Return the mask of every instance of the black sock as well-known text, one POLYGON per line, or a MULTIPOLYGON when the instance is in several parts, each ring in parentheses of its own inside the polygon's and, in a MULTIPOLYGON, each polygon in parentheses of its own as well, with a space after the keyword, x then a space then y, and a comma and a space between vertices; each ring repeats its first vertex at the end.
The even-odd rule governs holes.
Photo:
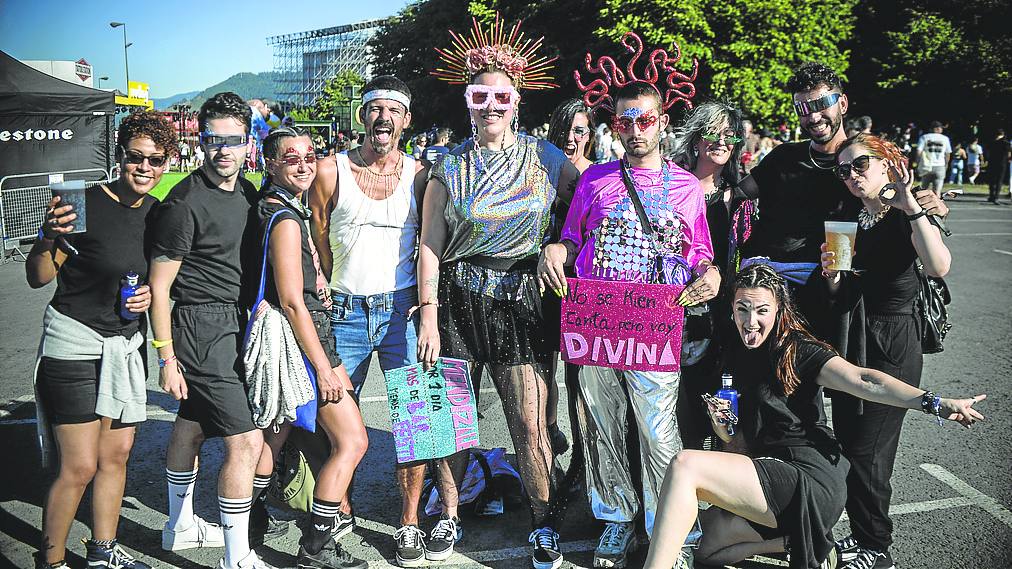
POLYGON ((272 479, 272 475, 264 475, 256 474, 254 478, 250 526, 266 526, 268 517, 267 504, 267 490, 272 479))
POLYGON ((336 517, 340 508, 340 503, 323 500, 314 496, 311 512, 310 526, 304 536, 302 545, 309 554, 316 555, 331 538, 331 533, 336 523, 336 517))

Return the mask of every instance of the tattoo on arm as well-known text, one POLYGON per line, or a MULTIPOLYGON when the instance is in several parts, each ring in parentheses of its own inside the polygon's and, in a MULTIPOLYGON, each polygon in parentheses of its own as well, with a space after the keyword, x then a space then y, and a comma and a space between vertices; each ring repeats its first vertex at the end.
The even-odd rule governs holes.
POLYGON ((434 303, 438 301, 438 287, 439 279, 438 274, 425 280, 423 284, 426 298, 421 301, 425 302, 432 302, 434 303))

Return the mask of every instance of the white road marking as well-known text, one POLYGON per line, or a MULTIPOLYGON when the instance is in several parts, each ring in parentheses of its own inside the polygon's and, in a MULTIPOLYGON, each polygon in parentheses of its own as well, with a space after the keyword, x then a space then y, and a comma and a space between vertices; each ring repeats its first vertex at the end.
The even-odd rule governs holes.
POLYGON ((993 249, 993 252, 1012 256, 1012 251, 1008 251, 1000 249, 993 249))
POLYGON ((968 219, 948 218, 945 223, 962 222, 987 223, 1008 223, 1012 222, 1012 219, 968 219))
POLYGON ((950 236, 953 237, 977 237, 1000 236, 1012 236, 1012 233, 1006 232, 997 232, 995 233, 955 233, 950 236))
POLYGON ((1012 529, 1012 513, 996 500, 984 494, 957 477, 949 471, 938 465, 927 463, 919 466, 931 475, 952 488, 960 495, 973 501, 974 504, 983 509, 1012 529))

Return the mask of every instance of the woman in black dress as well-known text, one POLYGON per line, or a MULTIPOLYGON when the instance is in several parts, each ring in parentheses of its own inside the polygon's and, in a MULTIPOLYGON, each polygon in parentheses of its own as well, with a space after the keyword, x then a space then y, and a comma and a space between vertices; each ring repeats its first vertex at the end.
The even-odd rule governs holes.
POLYGON ((792 303, 785 280, 768 266, 759 264, 743 269, 734 283, 733 317, 741 342, 735 344, 734 371, 743 401, 752 400, 751 410, 742 409, 743 420, 732 437, 722 421, 727 407, 710 407, 714 431, 725 443, 747 431, 753 458, 738 454, 685 450, 674 458, 663 485, 654 533, 667 538, 654 540, 646 561, 646 569, 670 569, 678 558, 683 541, 697 516, 697 499, 715 505, 702 516, 704 535, 696 560, 717 565, 735 563, 755 554, 791 549, 790 567, 814 569, 836 558, 831 530, 844 509, 848 463, 827 423, 822 403, 822 386, 836 389, 878 403, 924 411, 968 426, 984 417, 971 406, 986 396, 958 400, 938 397, 875 370, 853 366, 806 330, 792 303))
MULTIPOLYGON (((942 277, 949 271, 951 257, 938 228, 932 225, 910 189, 912 178, 903 155, 895 145, 871 134, 858 134, 840 146, 836 173, 863 205, 857 216, 859 227, 855 246, 854 271, 844 274, 832 270, 833 252, 823 253, 824 274, 832 289, 847 287, 846 296, 863 299, 864 312, 863 342, 867 367, 889 374, 914 387, 920 386, 922 364, 920 325, 914 306, 920 286, 917 264, 918 258, 928 276, 942 277)), ((888 514, 892 491, 890 481, 906 409, 864 401, 846 394, 833 395, 834 429, 852 468, 847 479, 848 496, 846 506, 853 534, 837 542, 847 569, 890 569, 894 566, 888 549, 892 542, 892 521, 888 514)), ((850 344, 863 343, 852 338, 850 344)))
POLYGON ((143 246, 146 216, 155 200, 146 194, 156 187, 178 146, 173 128, 157 112, 141 111, 124 118, 118 130, 120 176, 116 181, 85 190, 86 233, 71 233, 78 213, 55 197, 50 201, 42 229, 25 265, 28 284, 35 289, 57 280, 56 292, 46 311, 36 376, 36 393, 44 442, 51 426, 59 461, 59 474, 47 494, 42 523, 42 547, 37 560, 37 567, 65 568, 65 543, 86 486, 93 484, 92 538, 86 542, 88 567, 149 568, 148 564, 135 560, 117 544, 116 536, 128 461, 137 424, 145 419, 144 313, 151 302, 147 284, 121 304, 120 291, 127 273, 136 273, 139 284, 146 282, 147 262, 143 246))

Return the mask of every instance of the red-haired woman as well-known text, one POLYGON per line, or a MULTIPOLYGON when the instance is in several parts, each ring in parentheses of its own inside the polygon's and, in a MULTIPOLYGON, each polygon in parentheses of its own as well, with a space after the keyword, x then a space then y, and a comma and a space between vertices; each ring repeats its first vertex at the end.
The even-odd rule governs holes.
POLYGON ((645 569, 671 569, 680 554, 681 546, 697 515, 697 499, 716 506, 702 513, 703 539, 694 559, 713 565, 733 564, 755 554, 782 551, 790 545, 792 569, 813 569, 836 557, 831 530, 844 509, 848 463, 825 419, 821 386, 843 391, 861 399, 895 407, 916 409, 969 426, 984 417, 971 406, 986 396, 958 400, 938 397, 876 370, 853 366, 806 330, 791 301, 785 280, 768 265, 755 264, 741 270, 734 284, 732 302, 734 323, 741 341, 729 346, 737 385, 744 393, 742 400, 753 402, 751 411, 743 410, 742 420, 734 435, 728 434, 726 406, 710 408, 714 432, 727 443, 734 437, 747 436, 754 458, 732 453, 684 450, 671 462, 661 491, 652 544, 645 565, 645 569))
POLYGON ((120 178, 113 182, 86 190, 85 207, 90 222, 85 233, 72 233, 77 213, 54 197, 48 207, 45 221, 25 266, 28 285, 37 289, 56 279, 57 288, 45 314, 36 377, 36 393, 44 441, 51 425, 59 458, 59 474, 48 492, 42 520, 42 545, 36 567, 65 568, 65 543, 86 486, 93 485, 92 538, 86 542, 88 568, 150 569, 149 565, 136 560, 118 545, 116 537, 129 455, 134 441, 135 425, 144 420, 146 404, 143 317, 152 299, 146 284, 120 305, 120 290, 125 274, 132 272, 144 283, 148 271, 143 241, 147 214, 155 200, 146 194, 156 187, 178 147, 174 129, 157 112, 141 111, 126 117, 119 126, 117 156, 120 161, 120 178))
MULTIPOLYGON (((919 258, 927 275, 941 277, 948 273, 951 257, 938 228, 933 225, 911 191, 912 178, 904 156, 894 144, 870 134, 858 134, 840 146, 836 174, 862 203, 857 219, 859 226, 855 246, 854 271, 844 276, 827 268, 832 266, 833 252, 824 252, 822 262, 831 287, 846 286, 863 299, 865 318, 864 335, 867 367, 889 374, 915 387, 920 384, 922 365, 920 325, 913 306, 921 284, 916 264, 919 258)), ((892 522, 888 513, 892 491, 890 482, 905 410, 876 403, 865 403, 844 393, 833 398, 834 427, 851 468, 847 481, 847 509, 853 534, 837 542, 847 569, 892 568, 893 564, 888 549, 892 542, 892 522)))

